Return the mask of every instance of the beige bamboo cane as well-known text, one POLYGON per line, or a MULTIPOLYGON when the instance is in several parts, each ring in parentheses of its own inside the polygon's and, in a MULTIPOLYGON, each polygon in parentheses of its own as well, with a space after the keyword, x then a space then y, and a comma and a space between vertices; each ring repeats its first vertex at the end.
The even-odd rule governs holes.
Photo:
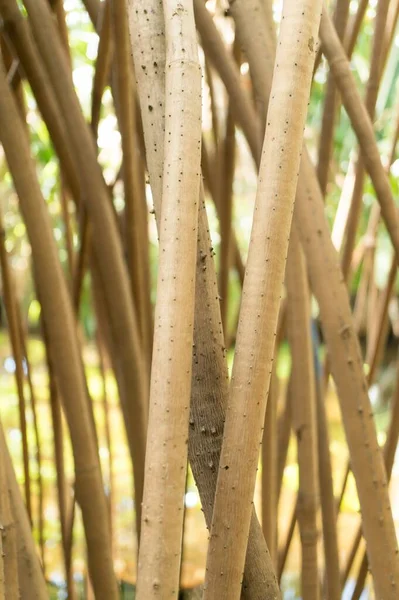
MULTIPOLYGON (((204 600, 219 597, 239 598, 240 594, 250 522, 259 448, 262 432, 260 425, 264 419, 274 348, 274 339, 285 269, 285 265, 302 145, 302 138, 315 54, 315 44, 319 23, 321 6, 320 2, 295 2, 285 1, 271 93, 250 246, 243 292, 229 403, 227 411, 208 553, 204 591, 204 600), (241 448, 236 446, 237 434, 243 441, 241 448), (240 515, 239 519, 231 518, 235 510, 240 515)), ((270 597, 276 592, 269 588, 270 597)))

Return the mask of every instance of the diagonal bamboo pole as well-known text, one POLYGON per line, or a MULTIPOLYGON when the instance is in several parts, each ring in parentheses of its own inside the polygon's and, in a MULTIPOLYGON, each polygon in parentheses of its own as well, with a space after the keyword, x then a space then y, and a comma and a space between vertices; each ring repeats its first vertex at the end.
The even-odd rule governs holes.
POLYGON ((81 505, 90 557, 89 565, 98 594, 106 593, 110 599, 118 597, 110 552, 108 518, 94 432, 88 409, 85 378, 77 341, 74 319, 65 281, 58 258, 47 209, 38 184, 26 137, 2 69, 0 67, 0 137, 19 198, 31 245, 38 287, 58 378, 71 433, 75 464, 77 497, 81 505), (60 310, 63 318, 59 318, 60 310))
MULTIPOLYGON (((242 299, 234 365, 230 390, 230 400, 227 410, 207 560, 204 600, 217 597, 239 598, 240 594, 250 522, 259 448, 261 438, 274 350, 274 341, 281 295, 302 145, 302 138, 315 54, 314 50, 320 18, 321 2, 291 2, 286 0, 282 19, 265 136, 251 239, 242 299), (239 451, 236 445, 237 435, 244 441, 239 451), (240 519, 231 518, 235 510, 240 514, 240 519)), ((275 597, 276 591, 270 586, 266 597, 275 597)))

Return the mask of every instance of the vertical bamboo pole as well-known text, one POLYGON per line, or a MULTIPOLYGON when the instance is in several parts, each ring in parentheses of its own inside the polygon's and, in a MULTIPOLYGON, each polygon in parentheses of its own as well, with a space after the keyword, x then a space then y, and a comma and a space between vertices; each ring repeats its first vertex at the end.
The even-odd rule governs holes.
POLYGON ((288 253, 286 278, 288 298, 287 309, 287 330, 292 356, 291 395, 290 393, 292 426, 296 435, 298 450, 299 482, 297 512, 301 540, 302 556, 302 566, 301 587, 304 600, 317 600, 320 596, 317 549, 318 537, 318 527, 317 522, 319 503, 316 412, 315 379, 311 329, 310 300, 305 262, 297 231, 294 224, 292 228, 288 253))
POLYGON ((150 409, 143 504, 142 531, 139 555, 137 590, 137 600, 178 598, 183 518, 183 502, 186 474, 194 315, 195 265, 197 237, 201 147, 201 77, 192 4, 187 0, 183 3, 175 0, 163 0, 166 43, 164 170, 163 175, 162 209, 160 224, 160 251, 155 322, 154 345, 150 393, 150 409))

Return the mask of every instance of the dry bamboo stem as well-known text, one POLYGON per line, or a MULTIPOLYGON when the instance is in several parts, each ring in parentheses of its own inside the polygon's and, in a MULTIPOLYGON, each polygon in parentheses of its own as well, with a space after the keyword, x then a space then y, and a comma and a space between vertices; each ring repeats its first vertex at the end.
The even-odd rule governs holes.
POLYGON ((284 401, 284 406, 281 417, 279 418, 278 427, 278 455, 277 459, 278 463, 277 468, 277 498, 280 499, 284 473, 291 433, 291 402, 289 397, 291 392, 290 389, 291 384, 289 379, 284 401))
POLYGON ((345 430, 362 510, 363 526, 368 544, 377 593, 386 598, 395 598, 395 585, 399 585, 399 567, 396 556, 396 541, 386 485, 386 481, 367 392, 367 386, 363 372, 359 346, 352 324, 348 298, 344 282, 330 238, 328 227, 323 216, 319 189, 312 176, 311 164, 303 161, 302 166, 303 173, 299 180, 297 209, 302 243, 307 257, 312 289, 319 303, 323 330, 331 360, 331 370, 337 386, 345 430), (386 547, 382 554, 380 544, 383 527, 385 531, 383 539, 386 547), (322 281, 328 278, 329 286, 322 281))
MULTIPOLYGON (((277 466, 277 402, 279 390, 279 384, 277 375, 274 368, 272 374, 269 395, 266 412, 261 451, 262 461, 261 481, 262 489, 262 528, 272 561, 276 568, 277 562, 277 474, 276 470, 277 466)), ((278 350, 277 342, 276 344, 276 355, 278 350)))
POLYGON ((322 516, 325 574, 324 591, 328 600, 340 600, 341 594, 338 543, 336 525, 336 504, 334 494, 329 435, 325 403, 325 396, 323 382, 323 375, 317 355, 317 350, 319 346, 318 332, 313 332, 315 362, 318 366, 316 378, 317 433, 318 447, 319 485, 322 516))
POLYGON ((39 540, 43 570, 45 571, 45 548, 44 525, 44 496, 42 472, 42 461, 41 440, 37 409, 36 395, 33 384, 31 366, 25 341, 25 333, 23 327, 20 307, 17 306, 18 329, 21 342, 21 347, 26 367, 26 376, 30 394, 30 401, 33 419, 33 425, 36 448, 35 456, 37 465, 38 505, 38 526, 39 540))
POLYGON ((67 584, 68 598, 75 599, 73 579, 73 574, 71 568, 71 556, 72 544, 69 548, 67 538, 67 516, 68 512, 66 484, 63 449, 64 447, 63 441, 64 437, 62 423, 61 405, 54 374, 54 369, 52 363, 48 338, 46 331, 46 325, 41 317, 42 333, 44 343, 48 377, 49 397, 53 434, 54 452, 57 487, 57 496, 60 524, 64 566, 65 570, 65 579, 67 584))
MULTIPOLYGON (((203 192, 200 196, 196 289, 192 384, 189 445, 189 457, 193 473, 197 483, 208 528, 211 521, 228 392, 228 375, 214 262, 203 192)), ((164 75, 165 55, 162 4, 159 0, 153 0, 150 6, 147 0, 129 4, 132 44, 135 64, 140 67, 136 69, 143 119, 147 158, 155 207, 155 214, 158 220, 161 210, 161 191, 163 160, 160 144, 164 130, 164 100, 165 94, 164 75), (147 18, 150 10, 152 19, 147 18), (150 105, 153 110, 145 110, 150 105)), ((270 558, 261 528, 254 512, 252 517, 243 588, 245 596, 254 600, 263 600, 265 589, 273 572, 270 558)))
POLYGON ((54 363, 61 388, 71 434, 75 463, 77 497, 81 506, 90 553, 90 567, 97 592, 106 593, 110 599, 117 597, 116 581, 113 572, 109 541, 108 519, 95 438, 86 397, 86 387, 73 316, 65 281, 58 258, 47 209, 36 178, 35 170, 30 154, 28 142, 6 81, 4 72, 0 68, 0 136, 14 181, 31 244, 39 292, 54 359, 54 363), (59 318, 60 310, 63 318, 59 318))
POLYGON ((292 355, 291 388, 290 394, 292 427, 296 435, 298 448, 299 484, 297 506, 297 515, 300 532, 302 551, 302 566, 301 587, 304 600, 320 598, 317 551, 318 533, 317 519, 319 503, 316 414, 315 380, 310 311, 310 302, 305 261, 295 226, 292 226, 287 262, 286 282, 288 297, 287 331, 292 355))
MULTIPOLYGON (((372 123, 374 120, 375 109, 382 73, 382 54, 383 48, 381 43, 386 27, 386 22, 388 11, 389 0, 379 0, 377 10, 373 40, 373 45, 370 66, 369 78, 367 84, 365 100, 365 105, 372 123)), ((356 174, 349 215, 346 230, 346 238, 343 252, 342 265, 344 276, 347 277, 349 273, 357 229, 361 211, 362 204, 365 173, 363 162, 359 157, 356 168, 356 174)))
MULTIPOLYGON (((7 489, 16 530, 15 536, 18 568, 18 579, 17 584, 15 582, 14 565, 12 566, 13 576, 13 589, 17 590, 16 586, 19 585, 20 598, 28 598, 34 600, 49 600, 44 577, 35 548, 33 538, 31 532, 29 520, 18 485, 12 463, 6 443, 2 426, 0 424, 0 451, 1 461, 4 469, 7 482, 7 489)), ((15 552, 12 548, 10 539, 10 550, 11 554, 10 558, 15 556, 15 552)), ((19 597, 17 593, 15 598, 19 597)))
MULTIPOLYGON (((203 179, 204 187, 209 193, 213 201, 220 221, 220 208, 218 196, 216 190, 216 186, 215 177, 211 170, 209 157, 206 142, 203 136, 201 146, 201 165, 203 173, 203 179)), ((231 248, 232 258, 234 258, 234 264, 236 272, 240 282, 241 288, 243 283, 245 269, 234 229, 231 227, 231 248)))
POLYGON ((94 73, 92 91, 91 116, 91 127, 96 139, 98 127, 100 120, 103 94, 109 78, 113 49, 113 39, 111 35, 111 0, 106 0, 98 30, 99 37, 99 41, 94 73))
POLYGON ((251 120, 250 116, 253 110, 248 97, 241 93, 240 75, 232 57, 226 56, 226 51, 221 38, 203 0, 194 0, 194 4, 196 25, 200 34, 202 45, 211 63, 219 73, 229 92, 229 96, 235 120, 244 131, 253 156, 259 157, 261 151, 259 130, 257 126, 256 120, 251 120), (226 79, 230 82, 226 86, 226 79), (224 60, 220 61, 221 56, 224 60))
POLYGON ((1 534, 0 539, 2 547, 1 550, 1 567, 2 583, 0 596, 2 600, 18 600, 20 596, 18 573, 17 544, 17 535, 15 518, 13 514, 13 508, 10 496, 5 462, 4 449, 0 447, 0 516, 1 534))
MULTIPOLYGON (((396 388, 393 399, 393 403, 389 427, 388 429, 387 438, 384 447, 384 458, 388 482, 390 481, 399 437, 399 369, 397 375, 396 388)), ((365 580, 368 570, 368 565, 367 554, 364 553, 361 563, 354 593, 352 597, 354 600, 358 600, 364 587, 365 580)), ((361 526, 359 526, 357 534, 361 536, 361 526)))
POLYGON ((142 532, 139 555, 137 594, 138 600, 178 598, 183 520, 183 501, 186 477, 190 389, 191 379, 195 289, 195 264, 197 245, 198 205, 200 178, 201 138, 201 72, 199 63, 193 9, 191 1, 163 0, 166 42, 165 107, 165 132, 162 207, 160 223, 160 252, 155 319, 154 350, 151 374, 150 408, 143 503, 142 532))
MULTIPOLYGON (((370 409, 360 358, 360 350, 352 328, 352 319, 347 294, 337 262, 336 253, 332 245, 322 208, 320 191, 315 180, 309 156, 305 153, 304 158, 303 172, 300 176, 302 192, 298 196, 297 210, 299 222, 299 231, 302 239, 315 294, 322 309, 321 313, 325 335, 328 341, 332 361, 336 366, 333 373, 338 385, 339 395, 348 441, 358 465, 355 475, 359 489, 361 488, 363 518, 369 539, 381 539, 380 530, 384 526, 385 532, 383 538, 390 548, 385 554, 391 558, 395 556, 395 537, 393 533, 392 515, 387 507, 381 521, 375 518, 381 508, 389 506, 384 481, 384 475, 373 423, 365 419, 365 411, 370 409), (356 439, 364 440, 363 428, 366 427, 368 440, 365 447, 357 443, 356 439), (361 400, 362 412, 358 411, 353 401, 357 398, 361 400), (372 471, 369 467, 369 455, 375 459, 372 471), (334 289, 335 303, 331 302, 331 289, 334 289), (345 324, 345 336, 339 335, 342 328, 345 324), (377 487, 373 481, 373 471, 376 475, 377 487), (310 213, 313 217, 314 223, 309 219, 310 213), (384 499, 377 499, 381 495, 384 499)), ((382 555, 375 552, 372 560, 374 577, 382 584, 387 563, 382 564, 382 555)), ((256 22, 252 21, 251 36, 246 39, 245 56, 249 57, 248 48, 257 38, 253 32, 256 22)), ((231 6, 233 16, 238 16, 238 8, 244 6, 237 0, 231 6)), ((240 17, 241 21, 250 16, 244 7, 240 17)), ((265 52, 253 56, 254 60, 261 61, 265 52)), ((224 83, 229 85, 229 79, 225 78, 224 83)), ((393 561, 393 569, 397 568, 393 561)))
MULTIPOLYGON (((337 93, 334 79, 329 72, 326 87, 322 122, 319 141, 317 173, 322 194, 326 195, 327 186, 333 147, 333 137, 335 124, 337 116, 337 93)), ((337 0, 334 13, 334 22, 338 37, 342 40, 346 30, 349 12, 349 0, 337 0)))
POLYGON ((228 308, 229 277, 232 251, 232 222, 233 184, 235 168, 235 126, 231 109, 229 107, 227 111, 225 135, 220 147, 219 176, 219 212, 221 241, 220 248, 220 261, 219 284, 222 323, 225 339, 228 340, 227 322, 228 308))
POLYGON ((99 360, 99 367, 102 383, 102 403, 104 424, 106 444, 108 452, 108 466, 109 488, 109 494, 108 498, 110 518, 111 535, 113 547, 114 547, 114 516, 115 512, 114 489, 115 485, 114 468, 114 456, 111 429, 110 408, 107 387, 107 375, 105 365, 105 350, 97 323, 97 333, 96 337, 99 360))
MULTIPOLYGON (((370 366, 367 378, 368 388, 373 383, 376 371, 379 364, 382 351, 386 341, 388 318, 387 314, 389 302, 391 297, 396 275, 396 258, 393 256, 385 290, 379 300, 376 310, 377 318, 373 318, 373 328, 371 332, 368 336, 365 362, 370 366)), ((380 206, 375 204, 371 213, 366 235, 369 240, 375 238, 380 216, 380 206)), ((391 148, 389 162, 389 167, 393 164, 395 156, 395 151, 399 134, 399 113, 398 111, 391 148)), ((355 556, 355 552, 352 547, 344 572, 345 581, 351 567, 352 562, 355 556)), ((357 332, 360 326, 359 315, 360 309, 357 303, 355 307, 354 324, 357 332)), ((345 476, 339 497, 340 499, 338 506, 339 509, 346 487, 347 478, 345 476)), ((363 301, 359 298, 363 291, 363 286, 358 290, 359 305, 363 301)), ((350 467, 349 460, 345 471, 349 474, 350 467)), ((374 253, 373 244, 369 242, 370 247, 370 252, 374 253)), ((366 260, 370 253, 366 253, 365 260, 366 260)))
POLYGON ((365 14, 370 0, 360 0, 358 6, 357 10, 355 14, 349 21, 345 37, 344 44, 346 53, 349 59, 352 56, 361 27, 363 20, 365 14))
POLYGON ((280 584, 281 582, 282 575, 284 570, 290 547, 294 533, 297 520, 297 502, 295 502, 292 511, 290 518, 285 542, 282 546, 282 550, 279 551, 278 562, 278 580, 280 584))
POLYGON ((50 83, 26 20, 22 16, 14 0, 0 0, 0 10, 5 28, 15 49, 33 92, 40 111, 48 129, 55 149, 59 158, 70 189, 78 205, 80 194, 80 186, 76 167, 70 147, 66 142, 68 138, 60 110, 52 92, 50 83))
POLYGON ((5 231, 3 227, 2 217, 0 217, 0 256, 1 276, 4 300, 7 313, 9 334, 15 366, 15 380, 18 396, 20 427, 22 442, 22 449, 24 476, 24 484, 25 500, 30 521, 32 524, 31 489, 30 485, 31 481, 29 463, 29 452, 27 432, 26 411, 26 401, 24 387, 23 356, 21 345, 21 341, 18 328, 18 308, 14 285, 5 246, 5 231))
POLYGON ((209 63, 209 61, 205 56, 205 73, 206 81, 208 85, 210 97, 211 110, 212 126, 212 132, 214 147, 214 152, 217 152, 218 148, 219 132, 219 121, 218 114, 215 97, 215 90, 213 76, 212 72, 212 68, 209 63))
POLYGON ((320 32, 323 48, 341 94, 343 103, 351 121, 352 126, 357 136, 365 167, 371 177, 381 209, 383 219, 399 260, 399 220, 388 178, 382 165, 371 122, 369 116, 360 96, 346 56, 326 9, 324 7, 321 21, 320 32))
POLYGON ((140 502, 143 487, 148 388, 144 357, 140 349, 139 330, 133 307, 132 299, 118 231, 113 215, 108 193, 96 156, 96 152, 91 133, 84 119, 72 82, 63 51, 56 33, 49 9, 44 0, 26 0, 25 4, 36 42, 50 78, 54 92, 65 120, 76 162, 80 165, 79 175, 84 193, 82 198, 86 206, 92 226, 94 252, 101 279, 108 316, 110 320, 114 346, 118 351, 117 361, 118 367, 118 381, 130 452, 133 458, 137 517, 140 518, 140 502), (105 238, 108 244, 102 243, 105 238))
POLYGON ((117 99, 118 108, 117 112, 123 156, 123 173, 125 208, 125 224, 126 250, 131 286, 144 355, 147 360, 150 354, 149 349, 148 329, 147 320, 151 318, 151 306, 149 296, 149 291, 146 287, 144 277, 144 263, 143 259, 144 247, 148 242, 143 223, 139 163, 139 154, 135 146, 136 114, 134 103, 134 96, 131 90, 133 81, 128 24, 126 9, 126 0, 110 0, 112 9, 114 42, 114 51, 117 99))
MULTIPOLYGON (((272 87, 250 246, 243 291, 234 365, 222 447, 209 546, 204 591, 204 600, 217 597, 239 598, 240 594, 250 522, 259 448, 264 418, 274 350, 275 334, 284 275, 296 186, 296 174, 299 168, 302 145, 302 138, 315 55, 314 46, 319 24, 321 3, 316 1, 295 2, 285 1, 272 87), (238 434, 244 442, 238 451, 236 444, 238 434), (229 519, 238 510, 241 519, 229 519)), ((278 593, 272 580, 267 591, 270 598, 278 593)))

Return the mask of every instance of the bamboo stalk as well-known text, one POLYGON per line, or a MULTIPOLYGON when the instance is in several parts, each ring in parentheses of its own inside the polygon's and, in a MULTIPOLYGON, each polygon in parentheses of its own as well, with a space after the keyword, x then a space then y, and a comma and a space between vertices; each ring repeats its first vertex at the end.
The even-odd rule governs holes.
POLYGON ((289 521, 289 524, 285 541, 282 546, 282 548, 279 552, 278 561, 278 568, 277 572, 278 578, 279 583, 281 583, 282 576, 285 566, 294 533, 297 520, 297 501, 295 501, 289 521))
POLYGON ((154 352, 151 375, 150 409, 143 504, 142 533, 139 555, 137 598, 144 600, 151 598, 178 598, 183 518, 183 501, 186 477, 192 342, 194 319, 195 270, 200 176, 201 138, 201 72, 199 63, 193 11, 189 1, 183 4, 174 0, 163 0, 166 43, 165 106, 165 134, 162 209, 160 225, 160 250, 155 321, 154 352))
MULTIPOLYGON (((377 7, 369 76, 366 89, 365 102, 365 106, 369 114, 372 123, 374 120, 375 110, 378 92, 382 74, 382 54, 383 48, 381 42, 386 28, 389 0, 379 0, 377 7)), ((361 158, 357 160, 355 182, 351 201, 351 205, 346 230, 346 238, 342 258, 343 272, 346 277, 349 273, 357 229, 361 211, 365 176, 365 171, 363 162, 361 158)))
MULTIPOLYGON (((207 525, 210 526, 212 515, 228 392, 228 375, 213 254, 203 192, 200 190, 199 223, 196 284, 196 306, 195 311, 192 384, 189 441, 189 460, 199 491, 207 525)), ((163 160, 159 142, 163 139, 164 125, 165 88, 164 73, 165 57, 163 12, 161 0, 152 0, 151 5, 147 2, 129 2, 132 47, 135 63, 139 66, 136 70, 142 112, 148 164, 156 217, 159 225, 161 209, 161 191, 163 160), (153 110, 145 110, 150 105, 153 110), (147 17, 150 10, 152 18, 147 17)), ((262 600, 272 572, 271 561, 261 528, 253 511, 247 554, 243 587, 244 595, 252 600, 262 600)))
POLYGON ((50 134, 52 142, 59 158, 70 189, 78 205, 80 194, 80 185, 76 165, 74 161, 62 115, 52 92, 51 85, 42 63, 41 59, 30 30, 26 21, 22 16, 14 0, 0 0, 0 11, 3 18, 4 27, 12 42, 36 99, 39 108, 50 134))
MULTIPOLYGON (((265 137, 251 240, 244 285, 230 394, 230 403, 227 408, 225 427, 207 560, 204 599, 219 597, 239 598, 240 594, 250 522, 259 448, 265 411, 274 350, 275 333, 280 302, 296 187, 296 174, 299 168, 303 134, 314 59, 314 43, 319 25, 321 2, 295 2, 285 1, 282 20, 265 137), (240 520, 229 519, 234 509, 240 511, 240 520), (244 440, 239 452, 236 446, 237 434, 244 440)), ((268 590, 269 598, 279 595, 272 578, 268 590)))
POLYGON ((31 366, 25 342, 25 333, 23 329, 20 307, 17 305, 17 315, 19 336, 21 341, 21 346, 22 354, 24 358, 26 367, 26 377, 30 393, 30 401, 33 419, 33 425, 36 448, 35 456, 37 465, 38 507, 38 526, 39 540, 41 555, 42 566, 45 573, 45 547, 44 524, 44 494, 42 472, 42 459, 41 440, 38 416, 37 411, 37 406, 35 390, 33 384, 31 366))
POLYGON ((228 107, 227 111, 225 135, 221 147, 220 155, 219 192, 220 198, 219 203, 220 235, 221 233, 220 256, 219 289, 221 298, 220 302, 221 306, 221 316, 225 340, 228 340, 227 322, 229 289, 229 278, 232 250, 232 224, 233 184, 235 168, 235 126, 231 110, 228 107))
POLYGON ((67 497, 67 485, 65 475, 63 445, 63 441, 64 437, 62 423, 61 405, 54 375, 54 371, 51 359, 49 343, 44 320, 42 317, 41 321, 48 377, 49 397, 53 435, 55 465, 57 486, 57 496, 60 524, 64 566, 65 570, 65 577, 69 598, 74 599, 75 595, 73 580, 73 574, 71 568, 71 558, 72 544, 68 546, 67 523, 68 506, 67 497))
MULTIPOLYGON (((333 139, 334 129, 337 117, 337 93, 334 80, 330 72, 327 79, 324 101, 323 115, 319 140, 318 155, 317 173, 322 194, 324 197, 326 194, 327 186, 333 147, 333 139)), ((349 13, 349 0, 337 0, 335 5, 334 16, 334 23, 338 36, 342 41, 346 30, 349 13)))
POLYGON ((105 301, 110 321, 115 350, 118 349, 117 362, 120 375, 117 379, 120 389, 120 394, 130 451, 133 459, 136 505, 139 524, 144 474, 144 466, 148 388, 145 365, 145 358, 140 349, 139 330, 133 307, 132 299, 118 231, 112 212, 108 194, 96 157, 95 148, 91 134, 84 119, 66 64, 60 45, 57 39, 49 10, 44 0, 26 0, 25 4, 36 41, 66 123, 77 162, 81 165, 79 174, 85 193, 83 197, 93 229, 93 246, 96 257, 96 267, 100 272, 105 301), (107 244, 102 243, 107 238, 107 244))
MULTIPOLYGON (((125 209, 125 229, 127 261, 133 298, 139 327, 144 356, 148 359, 150 354, 149 347, 147 319, 151 319, 151 307, 148 288, 146 288, 144 277, 144 264, 145 248, 148 242, 144 227, 142 212, 143 204, 141 194, 143 189, 140 185, 139 154, 135 146, 136 114, 134 103, 134 96, 131 92, 133 82, 128 25, 126 9, 126 0, 111 0, 113 33, 115 41, 114 45, 115 75, 118 104, 117 114, 121 136, 121 141, 123 156, 123 174, 125 209)), ((149 365, 145 368, 149 371, 149 365)))
POLYGON ((99 41, 94 73, 92 91, 91 114, 91 127, 96 140, 97 138, 97 133, 100 120, 103 94, 109 77, 113 52, 113 39, 111 35, 111 0, 105 0, 101 21, 98 28, 99 37, 99 41))
MULTIPOLYGON (((266 412, 261 451, 262 463, 261 481, 262 489, 262 528, 274 567, 277 563, 277 463, 276 459, 277 455, 277 402, 279 390, 279 384, 277 375, 274 367, 271 379, 270 389, 266 412)), ((276 343, 276 355, 279 348, 276 343)))
MULTIPOLYGON (((203 179, 204 187, 209 193, 215 205, 216 210, 220 220, 220 207, 218 195, 216 189, 216 184, 215 177, 210 166, 210 160, 206 142, 203 136, 201 146, 201 165, 203 173, 203 179)), ((231 225, 231 247, 232 261, 234 258, 234 266, 242 288, 245 269, 239 247, 235 231, 231 225)))
POLYGON ((352 126, 358 139, 365 167, 370 175, 380 205, 383 219, 399 260, 399 219, 388 179, 382 165, 369 116, 358 91, 347 59, 326 9, 324 7, 321 21, 320 32, 323 48, 341 94, 343 103, 351 121, 352 126))
POLYGON ((21 598, 28 598, 34 600, 47 600, 48 596, 44 576, 36 552, 33 539, 31 532, 29 520, 18 485, 12 463, 6 443, 2 426, 0 424, 0 452, 2 467, 4 470, 7 483, 7 489, 16 530, 15 538, 17 555, 18 579, 16 582, 15 567, 15 551, 12 546, 13 533, 10 529, 10 560, 13 564, 12 569, 12 589, 16 590, 16 595, 11 597, 18 598, 18 585, 21 598))
POLYGON ((219 73, 229 92, 230 101, 235 120, 246 134, 247 141, 250 147, 252 155, 258 157, 260 156, 260 136, 256 121, 251 119, 250 117, 253 110, 250 104, 249 98, 241 93, 240 76, 233 59, 227 55, 223 43, 203 0, 194 0, 195 17, 196 25, 200 34, 202 45, 211 63, 219 73), (225 84, 227 79, 228 85, 225 84))
POLYGON ((290 398, 291 388, 290 376, 287 386, 284 402, 284 407, 278 423, 278 450, 277 463, 278 461, 277 470, 277 498, 280 499, 284 473, 291 433, 291 402, 290 398))
MULTIPOLYGON (((353 330, 351 313, 347 293, 343 285, 343 279, 337 261, 336 253, 330 239, 330 235, 323 211, 321 195, 309 156, 305 150, 302 160, 301 171, 299 179, 297 208, 295 217, 298 221, 298 228, 305 253, 313 290, 321 308, 322 325, 334 368, 333 373, 336 383, 346 432, 351 454, 357 458, 352 462, 357 465, 355 473, 361 505, 364 525, 371 549, 373 544, 372 540, 381 539, 381 527, 385 527, 384 541, 387 545, 387 555, 391 558, 395 556, 395 547, 392 517, 384 481, 384 472, 373 422, 366 418, 366 411, 371 412, 360 356, 359 346, 353 330), (357 440, 364 440, 364 430, 365 426, 367 430, 366 446, 360 444, 357 440), (383 512, 382 519, 376 518, 382 507, 387 507, 383 512), (374 458, 371 471, 369 455, 374 458), (336 299, 331 303, 331 289, 336 299)), ((381 553, 373 552, 372 560, 374 577, 382 585, 386 584, 384 573, 387 565, 383 562, 381 553)), ((238 29, 243 20, 251 18, 243 3, 238 0, 230 6, 238 29)), ((244 49, 249 60, 248 49, 257 37, 254 32, 257 23, 253 20, 251 34, 246 39, 244 49)), ((252 54, 253 60, 261 61, 267 50, 266 46, 262 54, 252 54)), ((271 86, 266 80, 263 88, 266 95, 271 86)), ((397 564, 393 558, 391 573, 395 571, 397 564)), ((266 73, 266 68, 258 71, 266 73)), ((392 593, 390 587, 387 593, 392 593)))
POLYGON ((2 548, 1 561, 1 585, 0 596, 2 600, 15 600, 20 598, 20 594, 18 572, 17 545, 17 526, 15 519, 12 503, 10 496, 5 460, 4 451, 0 443, 0 512, 1 534, 0 539, 2 548))
POLYGON ((303 174, 298 183, 298 201, 296 205, 301 226, 299 230, 307 259, 312 289, 319 303, 323 330, 331 361, 331 369, 337 388, 345 430, 350 452, 350 458, 356 481, 360 503, 362 508, 363 527, 368 544, 369 557, 373 565, 373 572, 376 589, 385 598, 395 597, 395 588, 387 581, 386 572, 390 573, 396 583, 398 567, 395 551, 396 542, 384 471, 372 416, 357 338, 353 329, 347 293, 331 242, 327 225, 323 220, 320 193, 312 177, 311 166, 303 162, 302 166, 303 174), (385 551, 381 553, 381 527, 385 528, 384 539, 385 551), (329 287, 325 287, 324 277, 328 277, 329 287), (331 304, 331 290, 334 290, 334 302, 331 304), (310 218, 309 214, 313 214, 313 224, 310 218))
POLYGON ((287 328, 292 357, 291 394, 290 392, 292 426, 296 435, 299 472, 299 484, 297 506, 297 515, 300 532, 302 551, 302 564, 301 587, 303 600, 320 598, 317 549, 318 533, 317 518, 319 503, 316 414, 315 382, 310 313, 310 301, 305 262, 297 231, 293 225, 288 253, 286 279, 288 298, 287 310, 288 310, 287 328))
POLYGON ((365 14, 369 4, 369 0, 359 0, 358 7, 356 12, 350 20, 349 20, 344 42, 346 53, 349 59, 352 56, 365 14))
POLYGON ((0 136, 19 199, 31 244, 37 282, 60 386, 61 386, 65 409, 69 424, 74 452, 77 494, 83 515, 87 540, 90 550, 90 567, 97 592, 106 593, 111 598, 117 598, 116 583, 113 572, 109 541, 106 507, 94 433, 88 409, 84 374, 76 336, 74 320, 65 282, 58 258, 47 209, 37 181, 34 166, 30 156, 28 141, 24 133, 3 72, 0 67, 0 136), (64 319, 58 319, 60 310, 64 319))
MULTIPOLYGON (((396 387, 393 399, 393 403, 387 437, 384 447, 384 460, 387 473, 387 478, 389 483, 391 477, 399 436, 399 369, 397 373, 396 387)), ((368 571, 368 564, 367 553, 364 552, 362 559, 354 592, 352 596, 353 600, 358 600, 363 589, 368 571)), ((361 536, 361 527, 359 526, 357 534, 361 536)))
POLYGON ((316 379, 317 434, 318 448, 319 485, 322 516, 325 574, 325 593, 328 600, 340 600, 341 594, 338 543, 336 526, 337 514, 334 492, 330 448, 330 442, 325 403, 325 396, 323 382, 323 375, 317 353, 319 345, 319 338, 315 322, 313 322, 312 333, 314 348, 316 379))
POLYGON ((26 402, 24 386, 23 357, 21 342, 18 326, 18 309, 14 283, 11 273, 7 254, 5 246, 5 231, 3 226, 2 217, 0 217, 0 256, 1 274, 4 302, 7 313, 9 334, 15 367, 15 380, 18 398, 19 415, 22 446, 22 454, 24 477, 24 489, 26 506, 31 524, 33 522, 31 500, 31 482, 29 460, 29 451, 27 431, 26 412, 26 402))

